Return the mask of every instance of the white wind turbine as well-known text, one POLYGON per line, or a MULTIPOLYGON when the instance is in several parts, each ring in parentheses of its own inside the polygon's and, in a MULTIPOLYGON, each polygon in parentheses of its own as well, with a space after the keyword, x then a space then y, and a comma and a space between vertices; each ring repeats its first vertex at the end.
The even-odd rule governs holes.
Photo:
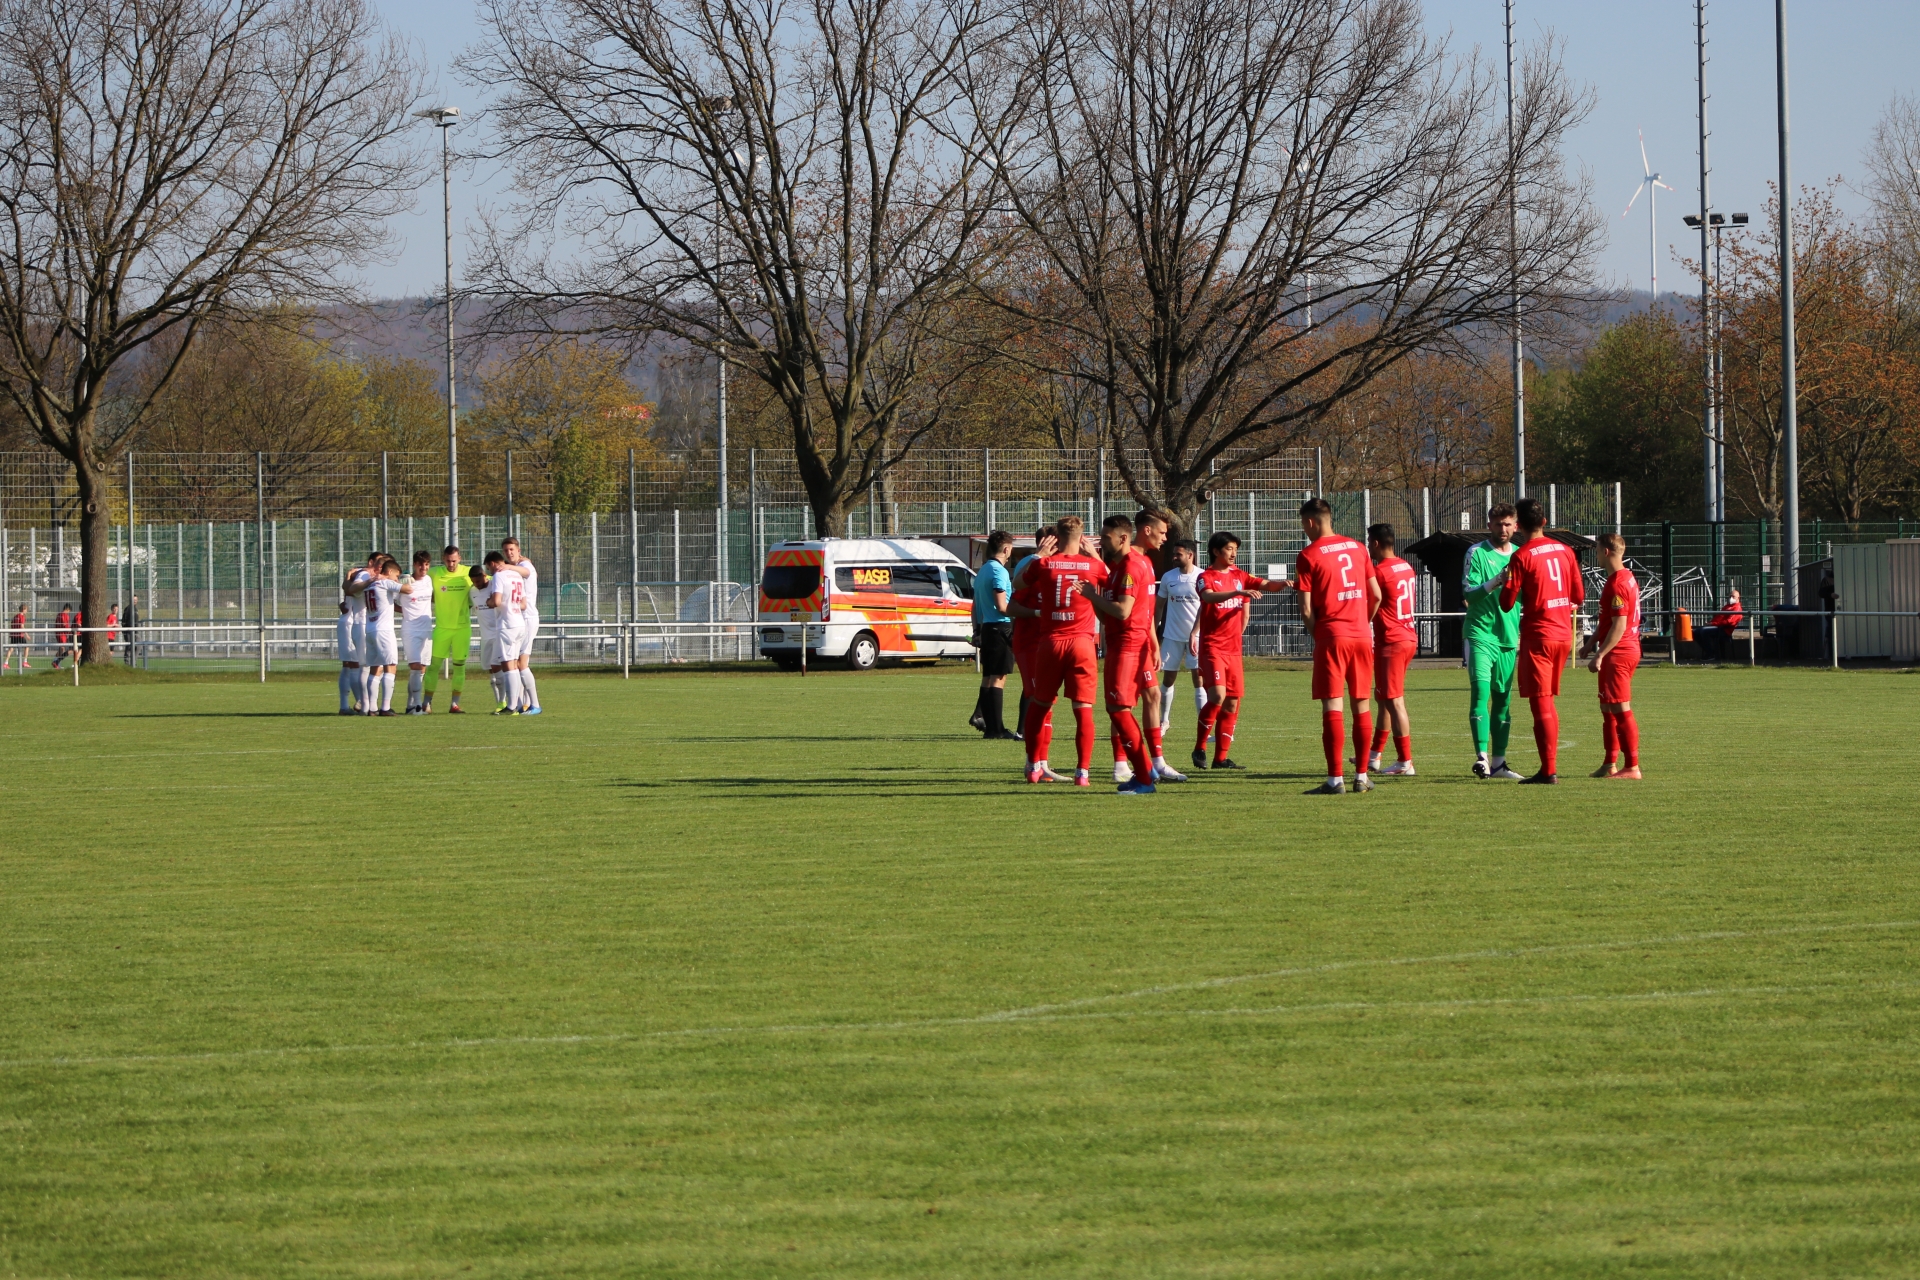
POLYGON ((1640 146, 1643 164, 1643 179, 1623 213, 1623 219, 1629 213, 1642 191, 1648 192, 1649 200, 1650 269, 1651 288, 1654 299, 1658 298, 1657 273, 1657 222, 1655 214, 1658 189, 1677 190, 1661 181, 1661 175, 1651 170, 1647 157, 1643 130, 1640 134, 1640 146))

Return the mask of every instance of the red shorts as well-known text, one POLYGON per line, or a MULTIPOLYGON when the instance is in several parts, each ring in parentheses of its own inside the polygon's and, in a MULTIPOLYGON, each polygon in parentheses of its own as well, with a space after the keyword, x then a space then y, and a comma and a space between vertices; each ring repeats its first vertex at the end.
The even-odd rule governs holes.
POLYGON ((1357 701, 1372 697, 1373 651, 1371 639, 1336 639, 1316 640, 1313 661, 1312 698, 1321 700, 1347 696, 1357 701))
POLYGON ((1531 642, 1523 637, 1517 656, 1517 691, 1520 697, 1556 696, 1560 693, 1561 675, 1569 661, 1572 646, 1566 642, 1531 642))
POLYGON ((1095 703, 1098 686, 1098 675, 1095 638, 1089 634, 1041 638, 1035 644, 1031 659, 1035 680, 1030 700, 1050 705, 1063 689, 1070 702, 1095 703))
POLYGON ((1242 655, 1238 651, 1210 650, 1202 648, 1197 655, 1202 681, 1209 691, 1219 689, 1224 697, 1238 698, 1244 696, 1244 672, 1242 655))
POLYGON ((1374 654, 1373 697, 1380 699, 1390 699, 1405 696, 1404 679, 1408 666, 1417 653, 1418 643, 1401 642, 1390 646, 1376 647, 1374 654))
POLYGON ((1639 647, 1628 649, 1616 647, 1602 657, 1599 667, 1599 700, 1603 703, 1627 703, 1631 701, 1631 678, 1641 659, 1639 647))
POLYGON ((1150 661, 1154 642, 1149 634, 1142 634, 1128 638, 1117 637, 1108 645, 1104 667, 1104 689, 1109 705, 1133 707, 1156 682, 1156 663, 1150 661))

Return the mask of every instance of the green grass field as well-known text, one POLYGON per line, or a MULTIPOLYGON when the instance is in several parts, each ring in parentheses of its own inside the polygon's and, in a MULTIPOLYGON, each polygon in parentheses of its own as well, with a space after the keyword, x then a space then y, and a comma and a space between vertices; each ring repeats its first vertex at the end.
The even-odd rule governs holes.
POLYGON ((329 681, 0 682, 6 809, 0 824, 0 1276, 1911 1276, 1920 1270, 1920 809, 1907 737, 1920 718, 1920 677, 1887 673, 1653 668, 1637 684, 1647 782, 1594 783, 1599 721, 1584 672, 1563 700, 1566 786, 1527 789, 1466 778, 1463 672, 1415 671, 1410 680, 1421 776, 1360 797, 1305 797, 1322 768, 1305 673, 1254 673, 1235 754, 1251 768, 1138 799, 1019 783, 1017 753, 965 730, 973 679, 965 672, 545 676, 543 718, 338 719, 329 681))

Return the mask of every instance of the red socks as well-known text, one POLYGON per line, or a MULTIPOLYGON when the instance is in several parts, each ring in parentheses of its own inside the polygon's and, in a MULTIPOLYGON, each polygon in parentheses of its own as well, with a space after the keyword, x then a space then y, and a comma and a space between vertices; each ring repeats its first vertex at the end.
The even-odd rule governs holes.
POLYGON ((1373 738, 1373 717, 1369 711, 1357 711, 1353 733, 1353 742, 1357 758, 1356 765, 1356 772, 1366 772, 1368 763, 1368 750, 1373 738))
POLYGON ((1029 765, 1048 758, 1051 736, 1051 704, 1029 703, 1027 722, 1024 731, 1029 765))
POLYGON ((1090 770, 1093 754, 1096 733, 1094 713, 1091 706, 1079 706, 1074 708, 1076 721, 1076 743, 1078 758, 1077 768, 1081 770, 1090 770))
POLYGON ((1602 714, 1603 747, 1604 753, 1603 764, 1612 765, 1619 754, 1619 735, 1617 721, 1617 713, 1603 707, 1602 714))
POLYGON ((1200 710, 1197 719, 1198 724, 1196 741, 1194 751, 1204 753, 1220 712, 1220 705, 1210 694, 1206 706, 1200 710))
POLYGON ((1389 739, 1391 726, 1389 717, 1382 714, 1372 736, 1371 753, 1375 755, 1382 753, 1389 739))
POLYGON ((1231 712, 1223 712, 1218 718, 1218 729, 1215 739, 1215 761, 1230 758, 1230 751, 1235 729, 1237 725, 1238 703, 1231 712))
POLYGON ((1557 743, 1559 732, 1559 722, 1556 705, 1552 697, 1543 695, 1530 698, 1533 716, 1534 734, 1541 762, 1541 772, 1548 774, 1557 774, 1557 743))
POLYGON ((1327 777, 1341 777, 1344 771, 1341 756, 1344 733, 1344 719, 1341 710, 1323 710, 1323 748, 1327 764, 1327 777))
POLYGON ((1411 739, 1410 735, 1395 735, 1393 739, 1398 759, 1401 763, 1408 763, 1412 762, 1411 739))
POLYGON ((1164 756, 1163 743, 1163 731, 1161 726, 1157 721, 1146 728, 1146 741, 1152 759, 1158 759, 1164 756))
POLYGON ((1153 782, 1152 763, 1146 754, 1146 749, 1136 717, 1131 709, 1110 712, 1114 741, 1131 764, 1136 782, 1153 782))
POLYGON ((1629 710, 1618 713, 1618 734, 1624 757, 1623 767, 1631 768, 1638 767, 1639 733, 1634 711, 1629 710))

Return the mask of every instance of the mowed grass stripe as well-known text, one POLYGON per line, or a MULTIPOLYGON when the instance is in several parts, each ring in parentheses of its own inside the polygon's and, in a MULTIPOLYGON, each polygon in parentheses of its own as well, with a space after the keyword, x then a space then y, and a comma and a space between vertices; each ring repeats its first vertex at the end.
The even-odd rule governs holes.
MULTIPOLYGON (((1856 725, 1910 721, 1920 685, 1901 675, 1650 669, 1637 688, 1650 780, 1519 791, 1465 779, 1464 682, 1453 670, 1412 675, 1420 778, 1332 802, 1299 794, 1319 774, 1317 717, 1302 672, 1256 671, 1237 746, 1251 776, 1202 778, 1146 801, 1019 784, 1016 753, 970 739, 964 673, 545 677, 540 720, 330 718, 330 683, 0 684, 20 795, 0 856, 0 1271, 22 1274, 641 1275, 1409 1275, 1904 1274, 1915 1251, 1914 805, 1897 772, 1860 768, 1856 725), (216 1056, 155 1064, 49 1062, 152 1052, 216 1056)), ((1586 771, 1598 732, 1586 675, 1563 700, 1566 776, 1586 771)), ((1170 755, 1194 725, 1183 686, 1170 755)))

